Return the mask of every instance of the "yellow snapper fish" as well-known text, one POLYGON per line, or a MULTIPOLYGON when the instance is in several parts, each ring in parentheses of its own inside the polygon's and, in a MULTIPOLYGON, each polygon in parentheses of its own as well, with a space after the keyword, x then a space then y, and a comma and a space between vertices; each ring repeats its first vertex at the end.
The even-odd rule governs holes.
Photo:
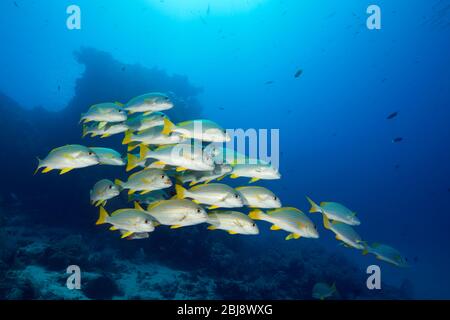
POLYGON ((125 235, 125 239, 128 240, 134 240, 145 239, 149 238, 150 234, 148 232, 144 232, 134 233, 127 236, 128 231, 126 230, 120 230, 120 232, 122 236, 125 235))
POLYGON ((356 213, 347 208, 341 204, 334 202, 322 202, 318 205, 311 199, 308 197, 306 197, 310 204, 311 204, 311 208, 309 212, 313 213, 316 212, 323 213, 321 214, 326 215, 329 220, 338 221, 351 225, 355 226, 360 225, 361 222, 358 218, 356 213))
POLYGON ((207 216, 206 212, 202 207, 187 199, 172 199, 170 200, 162 200, 148 206, 147 213, 153 217, 162 225, 169 225, 173 229, 185 226, 189 226, 207 222, 207 216))
POLYGON ((129 202, 133 201, 137 201, 141 204, 149 205, 158 201, 169 199, 167 193, 163 190, 155 190, 143 195, 137 194, 132 194, 128 195, 128 200, 129 202))
POLYGON ((314 224, 303 212, 296 208, 290 207, 283 207, 272 210, 268 210, 266 215, 262 210, 255 209, 250 212, 249 217, 255 220, 262 220, 273 224, 270 230, 283 230, 291 233, 284 239, 288 240, 293 239, 299 239, 300 237, 311 238, 320 238, 316 227, 314 224))
POLYGON ((244 154, 240 153, 233 149, 228 148, 224 148, 222 143, 212 143, 205 147, 205 151, 210 153, 213 158, 215 163, 222 164, 232 164, 243 163, 248 158, 244 154))
POLYGON ((225 164, 215 164, 214 170, 206 171, 192 171, 188 170, 178 174, 175 176, 177 180, 183 184, 185 183, 189 183, 189 187, 199 183, 208 183, 215 179, 221 180, 225 176, 232 171, 232 166, 225 164))
POLYGON ((333 296, 337 291, 335 284, 331 285, 331 286, 325 283, 320 282, 315 284, 313 288, 312 297, 316 299, 324 300, 333 296))
POLYGON ((128 194, 132 194, 137 191, 141 191, 141 194, 145 194, 155 190, 157 190, 171 187, 172 183, 169 177, 163 170, 157 169, 144 169, 129 176, 127 181, 123 182, 118 179, 115 180, 115 184, 119 186, 124 189, 129 189, 128 194))
POLYGON ((234 208, 243 206, 243 202, 241 197, 234 189, 229 186, 225 184, 215 183, 211 183, 209 184, 205 184, 197 185, 188 190, 184 188, 180 185, 175 186, 177 195, 176 196, 178 199, 191 198, 193 202, 199 204, 203 204, 210 205, 209 209, 221 208, 234 208))
POLYGON ((122 155, 118 152, 114 150, 109 148, 95 147, 91 147, 88 149, 91 149, 97 156, 99 160, 99 164, 108 165, 121 166, 125 165, 125 161, 123 160, 122 155))
POLYGON ((167 115, 161 112, 155 112, 147 115, 141 114, 134 116, 126 121, 126 124, 129 129, 130 130, 139 132, 153 127, 159 126, 163 126, 169 123, 164 120, 168 119, 167 115))
POLYGON ((211 225, 207 228, 210 230, 214 230, 218 229, 228 231, 229 234, 255 235, 259 234, 259 230, 255 222, 246 215, 242 213, 235 211, 213 211, 208 214, 208 218, 207 223, 211 225))
POLYGON ((80 122, 85 122, 95 121, 99 123, 98 126, 100 129, 106 126, 107 123, 114 122, 122 122, 127 120, 127 114, 125 110, 117 104, 107 102, 109 103, 104 103, 96 104, 90 107, 87 112, 82 115, 80 122))
POLYGON ((141 159, 139 153, 138 155, 132 154, 128 154, 127 157, 127 165, 126 170, 127 172, 132 170, 137 167, 148 168, 152 168, 163 169, 167 166, 155 159, 149 159, 151 158, 145 159, 141 159))
POLYGON ((135 233, 150 232, 154 231, 156 223, 139 205, 140 204, 135 203, 135 209, 130 208, 117 210, 110 215, 109 216, 107 212, 104 207, 100 207, 100 211, 98 221, 97 219, 96 225, 106 224, 110 224, 113 226, 109 230, 126 230, 121 237, 125 238, 135 233))
POLYGON ((231 141, 231 137, 224 129, 214 122, 209 120, 201 119, 193 120, 181 122, 176 125, 170 122, 166 126, 163 131, 164 134, 168 134, 170 132, 176 132, 180 134, 187 139, 194 139, 203 141, 208 142, 226 142, 231 141))
POLYGON ((162 134, 163 126, 157 126, 142 131, 134 135, 131 131, 126 131, 122 144, 128 144, 128 151, 132 151, 138 146, 142 144, 147 145, 167 145, 181 143, 184 139, 181 134, 174 132, 167 134, 162 134))
POLYGON ((99 128, 99 123, 96 122, 94 123, 83 124, 83 132, 82 136, 83 138, 90 134, 92 138, 93 137, 100 136, 101 138, 105 138, 113 135, 125 132, 129 129, 127 125, 123 122, 119 123, 108 123, 101 128, 99 128))
POLYGON ((214 169, 214 163, 212 157, 208 154, 203 152, 203 148, 200 146, 188 144, 179 144, 175 145, 171 145, 161 146, 151 151, 147 146, 141 146, 140 154, 141 158, 150 158, 157 159, 159 164, 169 165, 177 167, 176 171, 183 171, 188 169, 196 171, 206 171, 214 169))
POLYGON ((271 191, 266 188, 258 186, 245 186, 236 188, 236 191, 238 191, 242 198, 245 205, 252 208, 280 208, 282 205, 280 199, 271 191))
POLYGON ((42 160, 38 158, 38 166, 34 173, 36 174, 40 168, 44 168, 41 173, 46 173, 52 170, 56 169, 61 170, 59 174, 64 174, 74 169, 86 167, 99 164, 99 159, 97 155, 90 149, 84 146, 80 145, 66 145, 61 147, 53 149, 46 157, 42 160))
POLYGON ((265 164, 259 163, 261 164, 237 164, 233 165, 233 171, 230 177, 234 179, 240 177, 246 177, 251 178, 250 183, 256 182, 261 179, 270 180, 281 179, 281 174, 274 167, 269 164, 265 164))
POLYGON ((173 104, 168 96, 162 93, 154 92, 153 93, 149 93, 138 96, 132 99, 125 105, 124 104, 124 109, 128 111, 131 114, 140 112, 146 115, 159 111, 167 110, 172 108, 173 104))
POLYGON ((336 235, 336 239, 343 242, 346 246, 361 250, 365 249, 364 243, 361 238, 351 226, 342 222, 336 220, 331 222, 325 214, 323 216, 324 227, 332 231, 336 235))
POLYGON ((366 245, 363 251, 364 256, 369 253, 374 254, 377 259, 387 262, 394 265, 398 267, 408 267, 407 258, 403 257, 401 253, 393 247, 383 244, 378 243, 374 243, 371 245, 366 245))
POLYGON ((114 198, 120 194, 120 188, 111 181, 107 179, 102 179, 96 183, 90 191, 90 197, 91 203, 95 205, 95 206, 106 205, 107 200, 114 198))

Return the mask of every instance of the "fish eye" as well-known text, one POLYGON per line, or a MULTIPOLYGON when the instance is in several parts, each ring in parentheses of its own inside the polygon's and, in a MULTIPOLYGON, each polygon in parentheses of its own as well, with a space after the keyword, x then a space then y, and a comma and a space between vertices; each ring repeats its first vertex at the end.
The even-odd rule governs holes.
POLYGON ((165 177, 165 175, 161 175, 161 178, 164 179, 165 177))
POLYGON ((167 101, 170 99, 168 97, 164 97, 164 100, 167 101))
POLYGON ((201 213, 201 209, 197 209, 197 213, 201 213))
POLYGON ((110 184, 109 189, 112 189, 114 187, 111 185, 110 184))
POLYGON ((238 199, 239 197, 239 195, 237 194, 235 194, 235 198, 238 199))
POLYGON ((93 152, 89 152, 88 155, 92 156, 93 154, 93 152))
POLYGON ((256 223, 254 223, 253 222, 252 227, 255 227, 256 225, 256 223))
POLYGON ((273 198, 274 202, 275 201, 278 199, 275 195, 273 198))
POLYGON ((149 222, 147 219, 143 222, 146 224, 150 223, 149 222))

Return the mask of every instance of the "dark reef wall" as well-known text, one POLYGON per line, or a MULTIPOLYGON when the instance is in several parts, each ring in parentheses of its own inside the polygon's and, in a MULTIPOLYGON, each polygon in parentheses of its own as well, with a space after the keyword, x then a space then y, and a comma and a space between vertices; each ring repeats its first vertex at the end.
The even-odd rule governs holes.
POLYGON ((123 153, 125 149, 120 145, 121 135, 106 140, 102 139, 81 138, 80 114, 86 111, 92 104, 109 101, 125 102, 136 95, 153 91, 168 92, 174 101, 177 109, 167 112, 175 121, 199 116, 201 109, 196 97, 202 90, 191 85, 186 77, 178 75, 168 75, 165 71, 155 68, 151 69, 138 65, 128 65, 115 60, 110 54, 91 48, 83 48, 74 53, 75 60, 84 66, 85 70, 77 81, 74 96, 65 108, 59 112, 50 112, 41 107, 26 110, 8 97, 0 93, 0 111, 3 119, 0 134, 0 142, 2 146, 2 157, 0 161, 0 172, 5 182, 0 185, 0 197, 7 200, 12 194, 21 200, 24 205, 30 208, 46 208, 46 212, 39 212, 39 219, 48 219, 49 223, 73 224, 84 223, 83 218, 87 215, 80 213, 93 209, 88 207, 89 188, 97 179, 124 175, 122 168, 100 167, 89 168, 61 176, 54 173, 32 176, 37 164, 37 156, 44 157, 52 149, 61 145, 78 143, 90 146, 104 146, 114 148, 123 153), (66 217, 61 220, 61 214, 66 217))

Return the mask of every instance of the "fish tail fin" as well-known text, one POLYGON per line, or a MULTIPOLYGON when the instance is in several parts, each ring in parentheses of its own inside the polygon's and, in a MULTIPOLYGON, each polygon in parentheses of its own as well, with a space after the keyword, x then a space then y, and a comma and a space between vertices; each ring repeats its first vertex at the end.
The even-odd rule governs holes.
POLYGON ((167 135, 174 129, 175 125, 166 117, 165 119, 164 117, 164 124, 163 129, 161 133, 165 135, 167 135))
POLYGON ((141 144, 140 147, 140 159, 145 159, 150 151, 150 148, 147 146, 143 144, 141 144))
POLYGON ((249 217, 252 219, 257 220, 261 220, 262 216, 265 213, 262 210, 258 209, 254 209, 249 212, 249 217))
POLYGON ((331 224, 328 218, 324 213, 323 215, 323 223, 325 228, 327 229, 331 229, 331 224))
POLYGON ((104 208, 105 207, 101 206, 99 212, 99 217, 96 223, 96 225, 104 224, 106 223, 109 216, 107 212, 104 208))
POLYGON ((82 138, 83 138, 88 134, 87 127, 86 125, 83 125, 82 130, 82 138))
POLYGON ((128 144, 131 142, 132 142, 132 132, 131 130, 127 130, 125 133, 124 138, 122 142, 123 145, 128 144))
POLYGON ((185 188, 178 184, 175 185, 176 194, 176 198, 179 199, 183 199, 185 198, 185 194, 186 190, 185 188))
POLYGON ((126 171, 128 172, 132 170, 137 167, 138 163, 140 159, 136 156, 132 154, 128 154, 127 157, 127 162, 126 171))
POLYGON ((321 212, 322 212, 322 210, 320 206, 315 203, 312 199, 307 196, 306 197, 311 206, 311 209, 309 211, 310 213, 321 212))
POLYGON ((36 169, 33 174, 34 175, 36 175, 41 167, 42 160, 40 159, 38 158, 40 157, 36 157, 38 161, 38 165, 36 169))

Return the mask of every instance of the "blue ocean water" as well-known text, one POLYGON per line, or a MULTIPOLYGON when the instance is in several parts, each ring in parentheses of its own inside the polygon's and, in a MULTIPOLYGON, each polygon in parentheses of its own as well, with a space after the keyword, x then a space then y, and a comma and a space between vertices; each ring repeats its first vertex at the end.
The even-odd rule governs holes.
MULTIPOLYGON (((212 0, 56 1, 7 0, 0 3, 2 48, 0 55, 0 109, 4 117, 0 137, 4 151, 0 164, 2 176, 0 212, 6 234, 1 237, 4 249, 1 269, 20 274, 20 280, 2 279, 1 298, 237 298, 266 298, 287 299, 310 298, 314 282, 336 282, 342 299, 450 298, 449 210, 450 206, 449 90, 450 76, 450 2, 445 0, 421 1, 254 0, 217 2, 212 0), (204 118, 216 121, 226 128, 280 129, 280 180, 257 182, 277 193, 285 204, 308 212, 307 195, 319 201, 337 201, 358 212, 362 224, 356 229, 364 240, 389 244, 407 256, 410 267, 401 269, 339 245, 331 232, 323 228, 320 214, 307 214, 318 226, 321 238, 285 241, 282 233, 269 230, 270 224, 259 223, 261 234, 256 237, 237 236, 199 226, 183 230, 157 229, 147 240, 125 241, 106 229, 94 225, 98 212, 89 203, 89 190, 99 178, 127 177, 121 168, 86 168, 60 176, 55 173, 33 176, 37 156, 44 157, 51 149, 70 142, 123 149, 120 136, 109 139, 81 139, 80 113, 96 102, 123 101, 149 91, 173 92, 177 102, 169 114, 177 119, 204 118), (80 296, 61 288, 35 289, 42 279, 61 281, 66 262, 103 274, 80 296), (371 291, 366 288, 366 268, 375 263, 382 269, 382 290, 371 291), (374 4, 381 8, 381 30, 369 30, 366 25, 368 6, 374 4), (81 9, 81 30, 68 30, 66 7, 75 4, 81 9), (111 287, 109 296, 96 293, 104 280, 111 287), (139 275, 139 280, 125 278, 124 267, 139 275), (145 281, 153 281, 130 296, 127 292, 145 281), (39 260, 32 252, 45 252, 39 260), (189 289, 194 281, 202 289, 189 289), (399 115, 387 120, 394 111, 399 115), (404 140, 393 144, 398 136, 404 140)), ((244 184, 245 180, 225 180, 233 186, 244 184)))

